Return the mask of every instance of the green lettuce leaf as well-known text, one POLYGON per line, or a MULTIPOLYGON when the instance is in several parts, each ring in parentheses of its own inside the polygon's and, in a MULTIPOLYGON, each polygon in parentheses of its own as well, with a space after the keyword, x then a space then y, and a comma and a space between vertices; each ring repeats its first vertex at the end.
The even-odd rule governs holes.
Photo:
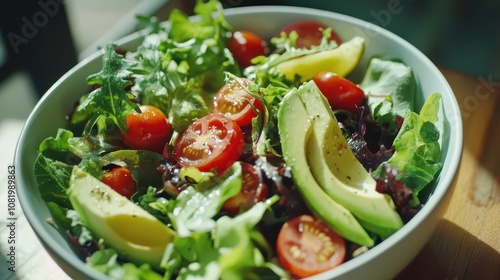
POLYGON ((405 184, 412 189, 414 198, 417 199, 418 193, 433 181, 442 167, 441 159, 441 150, 439 141, 440 137, 440 133, 434 123, 438 120, 439 102, 442 96, 438 93, 433 93, 426 100, 419 114, 409 111, 406 113, 404 122, 399 132, 394 141, 395 152, 393 156, 374 171, 373 175, 380 177, 382 176, 385 164, 391 165, 401 172, 396 176, 397 180, 405 184))
POLYGON ((367 96, 367 103, 373 118, 377 123, 382 124, 387 123, 394 126, 394 120, 396 116, 404 117, 408 110, 415 111, 415 106, 417 91, 417 87, 415 78, 412 69, 398 60, 375 57, 370 60, 368 68, 360 86, 364 91, 367 96))

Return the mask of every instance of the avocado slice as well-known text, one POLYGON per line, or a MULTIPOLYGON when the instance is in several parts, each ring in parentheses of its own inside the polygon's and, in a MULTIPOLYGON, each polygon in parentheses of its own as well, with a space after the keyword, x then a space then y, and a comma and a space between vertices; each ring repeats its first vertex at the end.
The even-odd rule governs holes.
POLYGON ((368 229, 385 238, 402 227, 403 223, 399 215, 395 210, 395 205, 389 196, 376 191, 376 182, 357 159, 351 150, 331 109, 328 102, 315 83, 311 81, 303 85, 299 90, 300 97, 312 121, 313 133, 307 142, 306 149, 307 160, 314 178, 326 193, 333 199, 345 207, 358 219, 365 222, 361 224, 372 224, 378 226, 368 229))
POLYGON ((70 185, 67 192, 72 205, 79 215, 85 226, 97 237, 103 239, 104 243, 117 250, 119 255, 139 265, 146 263, 154 267, 159 267, 162 258, 166 247, 175 237, 176 233, 152 215, 131 201, 119 194, 110 187, 79 168, 74 166, 70 179, 70 185))
POLYGON ((288 80, 294 80, 296 75, 301 76, 301 82, 307 81, 313 78, 318 73, 322 71, 327 71, 335 73, 340 76, 344 76, 348 74, 356 67, 363 55, 365 47, 365 38, 357 36, 331 50, 322 51, 306 55, 286 61, 276 66, 276 71, 285 75, 288 80))
POLYGON ((323 221, 333 230, 348 240, 361 245, 372 247, 374 242, 352 214, 344 207, 335 201, 329 196, 325 192, 317 183, 311 172, 306 155, 306 146, 308 139, 313 133, 313 125, 311 117, 308 113, 300 97, 298 90, 294 88, 284 96, 281 107, 278 112, 278 126, 280 134, 283 154, 285 161, 290 168, 297 188, 311 212, 317 217, 323 221))

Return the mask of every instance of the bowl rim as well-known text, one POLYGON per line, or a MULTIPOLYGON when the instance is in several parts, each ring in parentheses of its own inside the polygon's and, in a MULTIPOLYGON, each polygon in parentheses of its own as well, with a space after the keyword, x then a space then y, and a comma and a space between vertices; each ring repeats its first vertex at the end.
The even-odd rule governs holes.
MULTIPOLYGON (((360 264, 374 260, 378 255, 392 247, 402 240, 420 225, 433 211, 449 190, 456 175, 461 157, 463 145, 463 130, 461 116, 457 101, 450 86, 442 74, 430 59, 414 46, 402 38, 387 30, 375 24, 344 14, 312 8, 289 6, 260 6, 236 7, 224 9, 224 17, 233 17, 244 14, 266 13, 297 14, 324 17, 342 21, 352 25, 363 27, 367 31, 382 35, 398 42, 420 60, 430 67, 436 74, 436 78, 446 91, 440 94, 448 94, 452 104, 447 104, 448 116, 453 116, 453 129, 448 131, 450 135, 450 140, 446 154, 445 163, 447 163, 447 173, 439 176, 436 188, 424 207, 403 227, 383 242, 372 248, 367 252, 353 259, 334 269, 312 277, 310 279, 339 276, 345 274, 354 269, 360 264)), ((56 241, 62 237, 53 237, 43 229, 46 221, 39 219, 35 210, 30 208, 27 204, 28 198, 31 194, 23 187, 24 178, 20 178, 22 168, 18 168, 19 174, 15 180, 21 180, 18 184, 17 194, 20 204, 30 225, 43 245, 48 250, 52 257, 61 260, 75 272, 98 279, 107 279, 104 275, 88 266, 75 254, 68 259, 64 259, 68 251, 56 241)), ((23 143, 28 140, 27 130, 31 125, 40 109, 53 91, 83 66, 101 57, 103 50, 101 49, 79 62, 54 83, 40 99, 29 116, 22 130, 15 149, 14 162, 16 166, 21 165, 23 152, 23 143)), ((119 46, 135 40, 139 40, 146 32, 141 30, 114 41, 119 46)))

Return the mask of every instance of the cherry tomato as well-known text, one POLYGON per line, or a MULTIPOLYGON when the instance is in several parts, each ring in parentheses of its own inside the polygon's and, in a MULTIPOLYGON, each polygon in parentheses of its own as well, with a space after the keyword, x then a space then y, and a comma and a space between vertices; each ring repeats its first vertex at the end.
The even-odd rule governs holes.
POLYGON ((141 113, 133 112, 126 117, 126 121, 128 129, 127 134, 121 133, 122 140, 127 148, 139 150, 147 150, 159 153, 162 153, 164 147, 169 141, 172 135, 172 128, 165 115, 160 109, 150 105, 140 105, 141 113))
POLYGON ((247 31, 235 31, 228 42, 228 48, 241 68, 244 68, 252 65, 251 60, 258 56, 267 54, 267 46, 266 42, 257 35, 251 32, 247 31))
MULTIPOLYGON (((309 48, 314 45, 315 46, 320 45, 323 35, 322 30, 327 28, 327 26, 321 23, 314 21, 300 21, 290 24, 281 30, 287 34, 288 34, 292 31, 296 31, 298 36, 296 43, 296 47, 301 48, 309 48)), ((334 40, 339 45, 343 42, 338 35, 332 30, 330 40, 334 40)))
POLYGON ((128 169, 124 167, 116 167, 105 173, 101 181, 123 196, 124 196, 130 199, 132 195, 136 192, 136 183, 128 169))
MULTIPOLYGON (((240 126, 245 126, 251 124, 253 118, 257 116, 255 109, 260 110, 263 106, 261 102, 256 98, 252 96, 243 89, 239 83, 234 80, 227 85, 224 85, 216 94, 213 101, 211 109, 211 113, 220 113, 224 114, 236 122, 240 126)), ((249 79, 243 78, 241 80, 243 85, 247 86, 252 83, 249 79)))
POLYGON ((329 228, 325 223, 311 215, 300 215, 286 222, 282 227, 278 235, 277 242, 277 251, 278 257, 282 265, 286 269, 294 276, 300 278, 308 277, 336 267, 344 261, 346 248, 344 239, 329 228))
POLYGON ((264 184, 259 173, 256 169, 254 165, 245 162, 241 162, 242 172, 242 188, 240 192, 235 196, 229 199, 224 203, 222 209, 232 214, 237 214, 241 212, 249 209, 258 202, 262 201, 267 195, 268 190, 267 185, 264 184))
POLYGON ((196 167, 201 171, 209 171, 216 168, 217 172, 222 172, 234 163, 241 155, 243 151, 244 141, 243 134, 240 127, 234 121, 222 114, 215 113, 203 117, 197 120, 187 127, 179 136, 174 145, 173 155, 180 165, 184 167, 192 166, 196 167))
POLYGON ((323 71, 317 74, 313 79, 316 84, 328 101, 333 110, 342 109, 355 113, 356 111, 356 106, 359 106, 363 102, 365 95, 362 89, 352 82, 345 78, 337 75, 335 73, 323 71))

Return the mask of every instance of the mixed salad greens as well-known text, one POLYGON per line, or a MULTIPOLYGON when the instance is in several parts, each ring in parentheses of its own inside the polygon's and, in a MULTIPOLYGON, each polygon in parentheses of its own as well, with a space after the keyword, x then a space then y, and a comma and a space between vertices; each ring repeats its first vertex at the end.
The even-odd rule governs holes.
POLYGON ((418 212, 430 194, 441 167, 440 133, 436 127, 440 95, 432 93, 418 113, 416 106, 417 84, 411 68, 396 58, 373 57, 359 86, 345 77, 356 67, 364 52, 365 41, 359 37, 343 42, 332 28, 315 22, 294 23, 267 42, 250 32, 233 29, 226 21, 219 1, 200 1, 195 6, 196 22, 179 10, 172 11, 168 26, 151 17, 138 17, 149 31, 137 50, 123 51, 111 42, 104 50, 102 70, 88 77, 89 90, 68 113, 68 125, 40 144, 34 170, 41 194, 52 215, 50 222, 66 236, 80 256, 93 268, 117 279, 282 279, 307 277, 333 268, 375 246, 400 228, 418 212))

